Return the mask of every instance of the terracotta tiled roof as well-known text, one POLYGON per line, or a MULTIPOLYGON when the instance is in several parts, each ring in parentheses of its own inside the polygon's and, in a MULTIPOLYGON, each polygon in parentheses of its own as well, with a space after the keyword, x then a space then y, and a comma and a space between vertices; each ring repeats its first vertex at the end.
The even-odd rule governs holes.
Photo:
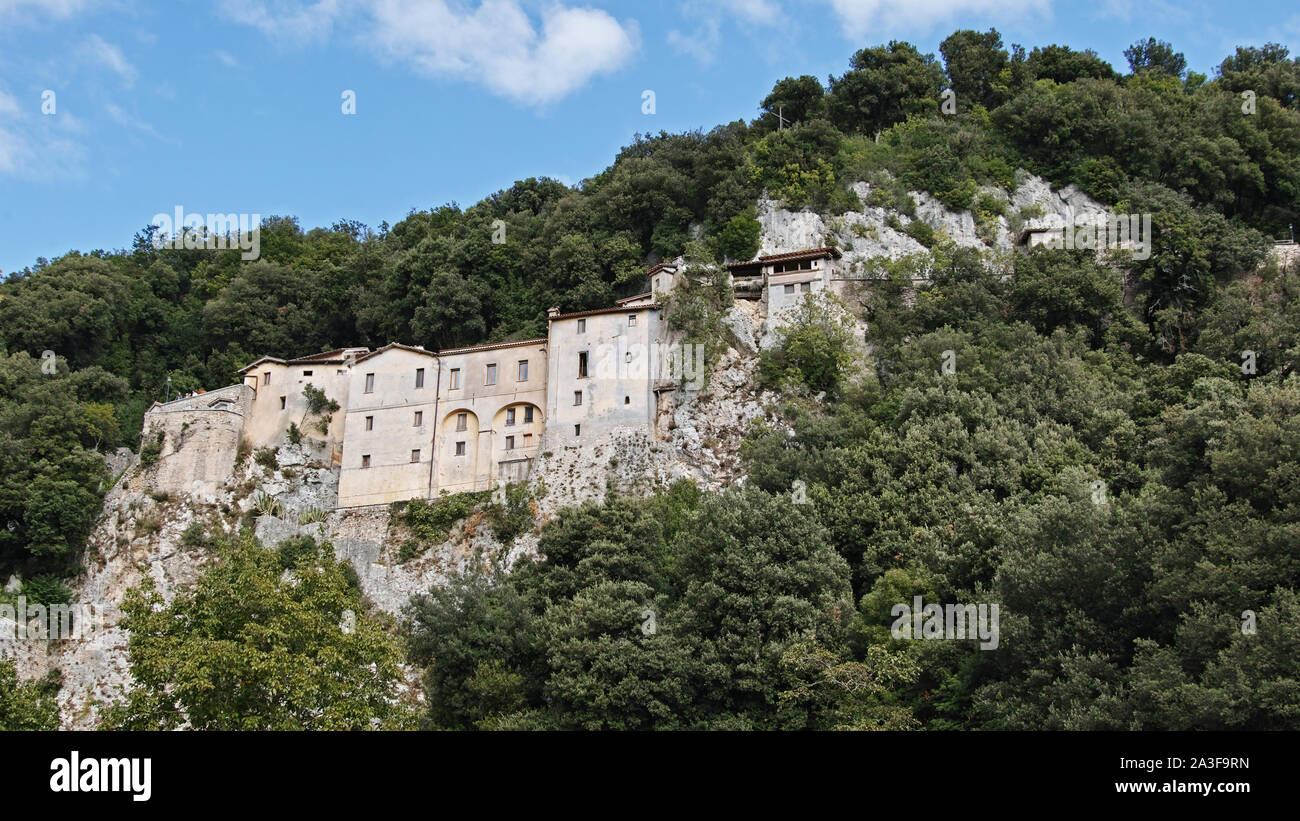
POLYGON ((552 321, 562 319, 574 318, 613 313, 630 313, 648 309, 655 310, 659 309, 660 305, 656 303, 649 304, 623 307, 616 307, 597 309, 560 314, 548 317, 552 321))
POLYGON ((256 360, 238 371, 241 374, 253 369, 262 364, 268 362, 281 365, 285 365, 287 364, 285 360, 267 356, 265 356, 256 360))
POLYGON ((839 249, 827 246, 825 247, 761 256, 754 260, 731 263, 727 263, 726 268, 738 268, 792 261, 801 261, 807 259, 816 259, 830 256, 836 259, 842 258, 842 254, 839 249))
POLYGON ((647 276, 652 275, 666 268, 676 268, 676 264, 669 262, 660 262, 648 268, 645 272, 647 276))
POLYGON ((529 345, 547 344, 547 338, 536 338, 534 339, 521 340, 462 347, 449 349, 443 349, 437 352, 439 356, 450 354, 456 354, 468 352, 489 350, 513 347, 529 345))
POLYGON ((645 293, 621 299, 615 301, 616 305, 625 305, 626 303, 649 298, 653 296, 653 292, 647 292, 645 293))
POLYGON ((328 351, 288 360, 288 364, 301 364, 321 362, 341 362, 345 360, 345 353, 351 351, 360 354, 365 354, 369 352, 369 349, 364 347, 350 347, 346 348, 338 348, 328 351))
POLYGON ((394 348, 437 358, 435 353, 421 347, 411 346, 393 342, 365 355, 358 357, 356 361, 358 363, 365 361, 394 348))

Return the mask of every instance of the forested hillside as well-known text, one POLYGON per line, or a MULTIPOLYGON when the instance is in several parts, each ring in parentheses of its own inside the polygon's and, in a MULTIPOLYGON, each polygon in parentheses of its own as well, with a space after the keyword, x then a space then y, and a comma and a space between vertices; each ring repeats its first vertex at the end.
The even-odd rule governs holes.
POLYGON ((413 603, 409 657, 428 671, 426 724, 439 727, 1300 728, 1300 314, 1300 272, 1267 262, 1271 241, 1288 237, 1300 213, 1300 63, 1280 47, 1238 48, 1210 78, 1188 70, 1181 54, 1155 39, 1133 45, 1122 71, 1084 50, 1007 46, 992 32, 956 31, 933 55, 900 41, 859 50, 828 84, 807 75, 778 81, 754 118, 694 133, 638 136, 605 170, 575 187, 528 178, 467 208, 447 204, 373 229, 350 221, 304 231, 292 216, 263 220, 259 260, 242 262, 237 251, 155 250, 147 228, 125 250, 72 253, 9 275, 0 286, 0 578, 19 571, 30 599, 65 599, 108 476, 100 453, 137 444, 143 410, 163 393, 224 386, 252 359, 398 341, 435 348, 542 335, 547 307, 593 308, 642 289, 646 265, 682 254, 702 263, 751 258, 758 249, 760 196, 830 215, 863 207, 848 185, 869 181, 871 204, 914 213, 910 191, 925 191, 986 225, 1006 208, 981 188, 1013 189, 1018 168, 1079 188, 1119 212, 1153 215, 1152 255, 1104 266, 1086 251, 981 254, 927 235, 928 254, 879 263, 865 318, 874 349, 867 380, 847 379, 838 334, 812 322, 766 358, 763 373, 785 391, 793 431, 749 430, 745 489, 708 495, 682 484, 649 499, 615 498, 564 513, 541 531, 543 559, 494 578, 468 577, 413 603), (946 602, 993 601, 1003 608, 1001 649, 985 653, 970 642, 900 642, 889 638, 890 606, 915 595, 946 602), (57 354, 57 375, 41 373, 44 350, 57 354), (1257 634, 1240 631, 1244 610, 1258 615, 1257 634), (942 352, 955 351, 955 374, 940 374, 942 352), (796 479, 806 487, 807 504, 790 503, 796 479), (493 221, 506 222, 505 243, 493 243, 493 221), (957 113, 940 109, 950 89, 957 113))

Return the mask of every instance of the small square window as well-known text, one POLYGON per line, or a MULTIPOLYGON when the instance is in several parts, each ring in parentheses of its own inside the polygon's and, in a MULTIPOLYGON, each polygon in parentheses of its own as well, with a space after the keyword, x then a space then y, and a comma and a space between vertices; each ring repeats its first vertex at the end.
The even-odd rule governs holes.
POLYGON ((577 322, 577 333, 581 334, 585 332, 585 319, 579 319, 577 322))
POLYGON ((374 372, 365 375, 365 385, 364 392, 368 394, 374 392, 375 376, 374 372))
POLYGON ((454 368, 450 370, 449 381, 449 389, 455 390, 460 388, 460 368, 454 368))
POLYGON ((520 360, 518 363, 517 381, 528 381, 528 376, 529 364, 528 360, 520 360))
POLYGON ((411 463, 418 463, 420 460, 420 449, 412 449, 411 452, 411 463))
POLYGON ((625 405, 629 405, 630 403, 630 396, 625 396, 625 405))
POLYGON ((415 411, 413 419, 413 426, 416 427, 422 426, 423 422, 423 411, 415 411))
POLYGON ((575 424, 574 426, 575 436, 581 436, 581 424, 575 424))
POLYGON ((578 357, 578 378, 586 378, 588 375, 588 352, 579 352, 578 357))
POLYGON ((628 314, 628 326, 637 326, 637 314, 628 314))
POLYGON ((286 409, 287 397, 281 395, 280 400, 280 409, 282 410, 286 409))
POLYGON ((495 385, 497 380, 497 367, 495 363, 486 365, 485 385, 495 385))
POLYGON ((523 447, 528 448, 532 446, 533 434, 524 434, 523 439, 523 447))
POLYGON ((516 419, 516 409, 512 408, 508 409, 507 408, 505 426, 511 426, 515 425, 516 419))
POLYGON ((811 291, 811 282, 806 282, 801 284, 801 291, 807 293, 811 291))
POLYGON ((582 391, 574 391, 574 405, 578 406, 582 405, 582 391))
POLYGON ((305 370, 302 374, 303 377, 310 377, 313 375, 313 371, 309 370, 305 370))
POLYGON ((263 385, 269 385, 271 380, 271 376, 270 372, 265 372, 263 375, 263 385))
POLYGON ((365 416, 365 431, 373 431, 374 416, 365 416))
POLYGON ((457 413, 457 420, 456 431, 463 431, 467 430, 467 413, 457 413))
POLYGON ((421 368, 416 369, 415 384, 415 389, 421 389, 424 387, 425 369, 421 368))
POLYGON ((361 465, 362 468, 369 468, 371 465, 371 456, 368 454, 362 456, 362 460, 361 465))
POLYGON ((505 447, 507 450, 511 450, 515 449, 515 436, 511 435, 505 437, 505 447))
POLYGON ((456 442, 455 449, 455 456, 466 456, 466 442, 460 441, 456 442))
POLYGON ((782 291, 786 294, 793 294, 795 291, 795 284, 785 284, 782 291))
POLYGON ((532 423, 534 418, 534 408, 531 406, 526 406, 524 410, 524 424, 532 423))

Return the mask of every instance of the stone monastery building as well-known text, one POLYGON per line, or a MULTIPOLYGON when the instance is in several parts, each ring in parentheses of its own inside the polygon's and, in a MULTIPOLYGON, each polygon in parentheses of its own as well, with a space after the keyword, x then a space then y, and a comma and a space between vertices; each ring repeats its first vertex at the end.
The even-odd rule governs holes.
MULTIPOLYGON (((347 508, 493 488, 499 483, 525 480, 538 453, 583 444, 629 430, 655 439, 662 434, 673 391, 680 388, 684 345, 669 334, 660 302, 686 274, 681 262, 658 264, 647 271, 650 290, 608 308, 567 313, 549 310, 547 337, 434 351, 394 342, 376 350, 344 348, 288 360, 265 356, 242 368, 240 384, 150 407, 145 419, 144 436, 162 439, 156 484, 160 489, 211 494, 233 473, 237 450, 284 446, 294 425, 303 439, 339 468, 338 507, 347 508), (312 416, 306 388, 310 384, 339 406, 312 416)), ((728 265, 737 299, 758 300, 769 325, 804 294, 840 286, 837 249, 824 248, 774 255, 728 265)))

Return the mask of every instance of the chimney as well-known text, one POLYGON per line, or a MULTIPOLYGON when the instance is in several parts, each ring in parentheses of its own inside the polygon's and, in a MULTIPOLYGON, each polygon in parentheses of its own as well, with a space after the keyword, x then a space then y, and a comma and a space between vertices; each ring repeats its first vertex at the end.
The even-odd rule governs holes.
POLYGON ((548 309, 547 313, 549 318, 553 318, 559 315, 560 310, 557 306, 553 306, 548 309))

